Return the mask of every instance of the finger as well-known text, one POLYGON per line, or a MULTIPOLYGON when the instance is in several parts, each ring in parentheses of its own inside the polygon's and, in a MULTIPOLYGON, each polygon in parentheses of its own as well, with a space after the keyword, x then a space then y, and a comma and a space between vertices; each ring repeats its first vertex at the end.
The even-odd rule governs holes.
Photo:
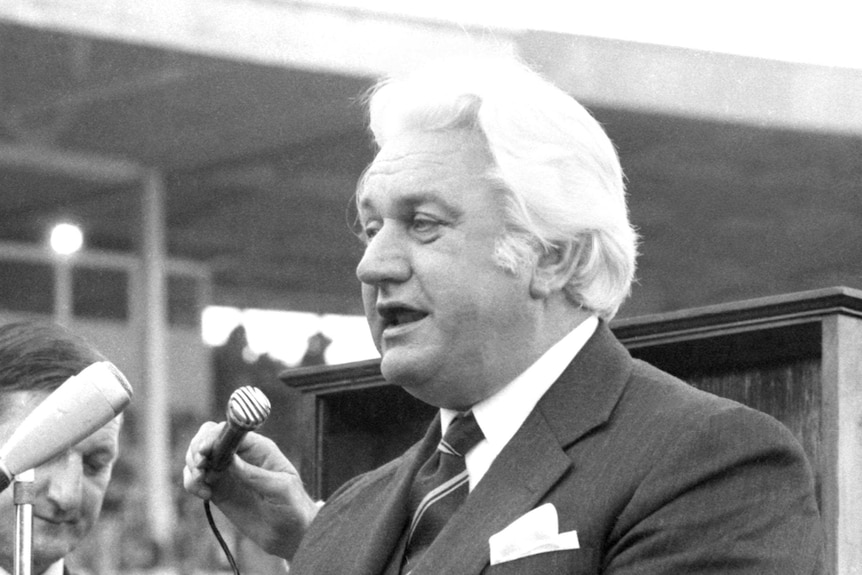
POLYGON ((209 420, 203 424, 192 439, 187 450, 185 460, 186 465, 191 468, 202 468, 206 465, 207 457, 211 452, 212 448, 221 428, 224 424, 218 424, 209 420))
POLYGON ((212 498, 212 489, 204 481, 203 476, 203 472, 197 469, 193 469, 186 467, 183 471, 183 483, 186 491, 198 497, 207 500, 212 498))

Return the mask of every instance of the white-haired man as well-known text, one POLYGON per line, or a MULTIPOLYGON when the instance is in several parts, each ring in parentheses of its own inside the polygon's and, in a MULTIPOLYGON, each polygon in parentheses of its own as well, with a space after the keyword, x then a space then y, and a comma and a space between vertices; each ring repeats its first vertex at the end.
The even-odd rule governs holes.
POLYGON ((320 508, 306 495, 290 463, 259 436, 248 435, 227 474, 206 473, 206 458, 220 426, 206 423, 190 444, 184 478, 187 490, 214 502, 265 549, 290 560, 293 574, 666 573, 819 573, 822 568, 820 523, 811 473, 802 450, 786 428, 766 415, 700 391, 630 356, 607 326, 628 293, 634 275, 637 237, 628 219, 622 172, 614 147, 597 122, 575 100, 514 61, 431 67, 404 80, 383 82, 370 97, 370 123, 380 150, 357 186, 358 219, 367 249, 357 269, 370 328, 380 353, 384 379, 441 410, 425 437, 395 461, 346 483, 320 508))

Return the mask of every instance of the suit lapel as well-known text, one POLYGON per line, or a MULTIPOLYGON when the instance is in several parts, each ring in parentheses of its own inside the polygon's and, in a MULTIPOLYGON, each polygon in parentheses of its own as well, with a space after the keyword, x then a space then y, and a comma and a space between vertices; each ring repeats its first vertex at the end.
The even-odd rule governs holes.
POLYGON ((542 399, 516 434, 503 450, 461 508, 452 518, 413 571, 413 575, 425 575, 446 573, 479 574, 489 562, 488 538, 537 506, 561 477, 576 464, 563 450, 591 430, 607 421, 623 390, 631 369, 630 355, 602 322, 594 335, 542 399))
POLYGON ((612 334, 606 323, 602 321, 593 335, 556 382, 540 400, 535 411, 543 414, 560 446, 566 448, 584 435, 607 421, 620 398, 631 376, 632 360, 628 351, 612 334))

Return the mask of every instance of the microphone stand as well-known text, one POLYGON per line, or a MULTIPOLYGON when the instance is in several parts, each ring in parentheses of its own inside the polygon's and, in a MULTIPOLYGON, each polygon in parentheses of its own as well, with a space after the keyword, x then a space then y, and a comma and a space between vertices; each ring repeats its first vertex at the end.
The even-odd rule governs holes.
POLYGON ((15 475, 13 482, 13 500, 16 507, 16 538, 14 575, 31 575, 32 566, 33 512, 32 507, 35 497, 35 490, 34 485, 35 475, 34 470, 30 469, 15 475))

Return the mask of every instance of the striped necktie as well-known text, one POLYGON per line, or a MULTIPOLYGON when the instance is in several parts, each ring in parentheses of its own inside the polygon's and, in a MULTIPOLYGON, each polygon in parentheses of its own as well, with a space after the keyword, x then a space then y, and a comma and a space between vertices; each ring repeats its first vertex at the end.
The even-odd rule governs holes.
POLYGON ((469 490, 467 472, 464 457, 484 436, 473 415, 471 411, 465 415, 458 415, 450 424, 445 435, 438 445, 437 449, 419 470, 412 486, 409 501, 412 517, 408 532, 402 573, 408 574, 448 520, 466 498, 469 490))

